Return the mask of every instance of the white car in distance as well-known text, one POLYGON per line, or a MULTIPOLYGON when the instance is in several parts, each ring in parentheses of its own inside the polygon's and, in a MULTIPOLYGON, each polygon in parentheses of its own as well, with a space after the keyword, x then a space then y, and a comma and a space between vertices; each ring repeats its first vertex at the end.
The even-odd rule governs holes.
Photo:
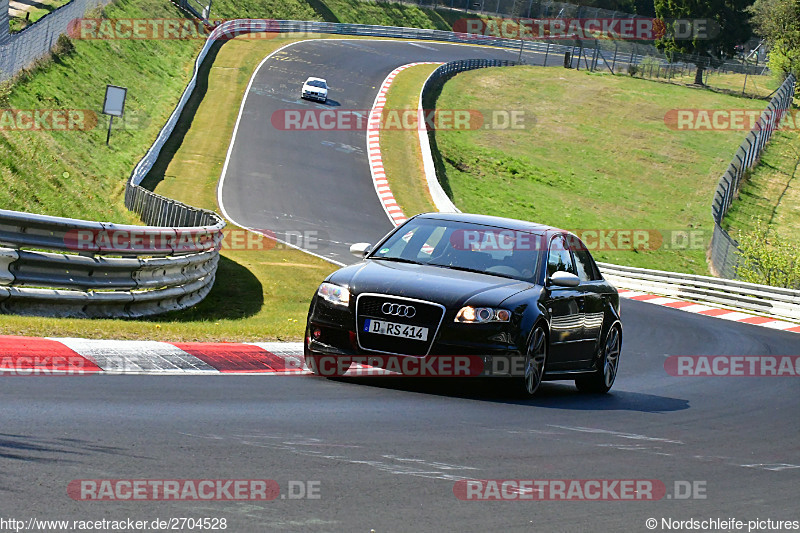
POLYGON ((324 103, 327 101, 328 91, 328 86, 325 79, 314 77, 310 77, 303 83, 301 94, 301 98, 320 101, 324 103))

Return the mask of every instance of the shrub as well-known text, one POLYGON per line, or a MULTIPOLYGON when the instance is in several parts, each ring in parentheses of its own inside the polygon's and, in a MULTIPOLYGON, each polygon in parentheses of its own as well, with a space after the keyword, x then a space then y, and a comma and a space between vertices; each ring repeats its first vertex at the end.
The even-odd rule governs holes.
POLYGON ((757 217, 754 221, 753 230, 739 232, 739 246, 738 251, 740 258, 737 268, 737 275, 742 281, 794 289, 800 289, 800 246, 793 244, 774 232, 770 232, 770 227, 757 217))

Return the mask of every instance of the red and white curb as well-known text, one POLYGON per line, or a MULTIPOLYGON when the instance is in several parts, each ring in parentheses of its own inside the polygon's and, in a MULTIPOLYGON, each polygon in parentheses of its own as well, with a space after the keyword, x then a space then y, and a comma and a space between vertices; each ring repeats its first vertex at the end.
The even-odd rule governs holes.
POLYGON ((393 195, 388 182, 383 164, 379 141, 381 118, 386 102, 386 95, 389 89, 398 73, 413 66, 431 64, 441 65, 441 62, 416 62, 400 66, 392 71, 385 79, 381 85, 369 114, 366 131, 369 163, 372 178, 375 190, 387 215, 396 227, 408 220, 393 195))
MULTIPOLYGON (((302 342, 225 343, 173 342, 110 340, 94 340, 75 338, 45 338, 10 336, 0 336, 0 376, 91 375, 98 374, 201 375, 308 375, 312 373, 305 364, 302 342)), ((390 371, 353 362, 347 375, 371 376, 392 375, 390 371)))
POLYGON ((620 296, 626 298, 698 314, 737 322, 750 324, 773 329, 800 333, 800 325, 775 318, 760 316, 729 309, 710 306, 705 304, 631 290, 623 289, 618 289, 620 296))
POLYGON ((0 375, 117 374, 202 375, 217 374, 262 374, 289 375, 310 373, 304 365, 303 343, 268 342, 264 343, 173 343, 150 341, 93 340, 74 338, 47 338, 0 336, 0 375))

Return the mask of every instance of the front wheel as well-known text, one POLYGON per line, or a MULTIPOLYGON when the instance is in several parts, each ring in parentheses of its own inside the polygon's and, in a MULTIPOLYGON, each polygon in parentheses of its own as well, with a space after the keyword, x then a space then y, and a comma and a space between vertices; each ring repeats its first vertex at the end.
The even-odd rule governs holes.
POLYGON ((543 378, 548 349, 546 333, 543 327, 539 325, 534 328, 526 351, 524 366, 524 373, 519 388, 521 393, 526 397, 533 397, 538 390, 543 378))
POLYGON ((575 381, 577 387, 581 392, 600 393, 605 393, 609 391, 614 383, 618 368, 621 351, 621 333, 619 327, 616 325, 609 330, 604 344, 599 367, 596 371, 588 375, 577 378, 575 381))

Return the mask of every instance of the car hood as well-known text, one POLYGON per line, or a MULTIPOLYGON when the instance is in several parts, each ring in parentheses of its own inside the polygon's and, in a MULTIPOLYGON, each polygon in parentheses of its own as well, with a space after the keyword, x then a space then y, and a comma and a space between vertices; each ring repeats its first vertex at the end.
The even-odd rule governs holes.
POLYGON ((327 89, 314 86, 306 84, 304 84, 303 89, 304 90, 312 91, 322 93, 327 93, 327 89))
POLYGON ((497 305, 514 294, 536 287, 533 283, 484 274, 461 271, 432 266, 380 261, 365 260, 364 262, 341 269, 330 276, 328 281, 340 285, 349 287, 354 297, 365 292, 401 296, 440 303, 449 308, 470 304, 475 305, 497 305))

